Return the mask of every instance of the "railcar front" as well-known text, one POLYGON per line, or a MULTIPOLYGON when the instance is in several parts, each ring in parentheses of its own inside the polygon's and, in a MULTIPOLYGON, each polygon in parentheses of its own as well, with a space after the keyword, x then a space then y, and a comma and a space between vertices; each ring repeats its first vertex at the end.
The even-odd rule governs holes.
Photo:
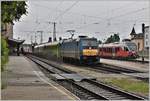
POLYGON ((131 42, 126 42, 125 45, 127 47, 128 51, 128 57, 133 59, 134 58, 140 57, 139 56, 137 52, 137 47, 135 43, 131 42))

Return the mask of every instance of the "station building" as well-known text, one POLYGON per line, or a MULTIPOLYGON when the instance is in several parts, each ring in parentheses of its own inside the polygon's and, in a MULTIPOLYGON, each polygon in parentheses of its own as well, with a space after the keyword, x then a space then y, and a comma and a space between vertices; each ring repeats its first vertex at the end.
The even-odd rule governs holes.
POLYGON ((137 46, 137 51, 142 51, 146 50, 144 51, 149 50, 149 26, 145 26, 145 24, 142 24, 142 33, 138 33, 137 35, 133 26, 132 30, 130 34, 131 38, 131 41, 135 43, 137 46))
POLYGON ((142 24, 142 33, 138 33, 137 35, 133 26, 132 30, 130 34, 132 43, 133 41, 137 46, 137 50, 140 56, 148 57, 149 55, 149 44, 150 46, 149 41, 149 33, 150 35, 149 31, 149 29, 150 31, 149 26, 145 26, 145 24, 142 24))
POLYGON ((13 36, 13 25, 15 24, 11 23, 3 23, 1 26, 1 37, 2 37, 7 41, 9 50, 9 54, 12 55, 19 55, 19 52, 21 44, 26 40, 24 40, 14 39, 13 36))

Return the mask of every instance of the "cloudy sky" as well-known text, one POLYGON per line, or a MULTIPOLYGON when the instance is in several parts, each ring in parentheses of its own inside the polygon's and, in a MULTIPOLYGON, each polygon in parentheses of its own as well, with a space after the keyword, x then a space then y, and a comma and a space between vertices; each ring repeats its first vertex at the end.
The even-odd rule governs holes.
POLYGON ((130 37, 129 34, 131 31, 133 26, 134 26, 137 33, 141 33, 141 24, 144 23, 149 26, 149 9, 150 11, 149 4, 149 0, 142 0, 138 1, 134 0, 113 0, 107 1, 103 0, 99 1, 95 0, 96 1, 90 0, 92 1, 86 0, 70 0, 72 1, 66 0, 59 0, 55 1, 28 1, 27 3, 28 7, 27 12, 28 10, 28 15, 23 15, 19 22, 15 22, 14 29, 14 38, 16 39, 20 38, 21 39, 26 39, 25 43, 31 43, 31 39, 35 42, 35 32, 37 36, 37 41, 39 44, 40 40, 40 33, 36 31, 43 31, 43 42, 47 42, 48 41, 48 37, 52 37, 53 36, 52 31, 53 33, 53 22, 56 22, 56 32, 57 40, 60 36, 63 38, 69 38, 70 34, 65 31, 70 30, 75 30, 75 38, 79 35, 86 35, 90 37, 95 37, 101 40, 104 40, 112 34, 117 33, 119 33, 121 39, 130 37))

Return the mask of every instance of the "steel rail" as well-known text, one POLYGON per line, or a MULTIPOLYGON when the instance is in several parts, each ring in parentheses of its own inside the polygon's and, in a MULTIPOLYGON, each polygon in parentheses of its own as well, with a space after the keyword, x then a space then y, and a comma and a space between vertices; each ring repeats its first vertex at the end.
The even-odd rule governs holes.
MULTIPOLYGON (((110 100, 118 100, 123 99, 140 100, 144 100, 145 98, 138 96, 134 94, 129 93, 124 91, 113 88, 110 86, 105 84, 99 83, 95 81, 87 79, 85 79, 79 82, 75 82, 71 80, 67 79, 66 79, 62 82, 63 81, 58 81, 59 84, 65 86, 65 88, 76 94, 78 97, 81 92, 82 92, 82 97, 79 98, 86 100, 93 99, 110 100), (103 94, 102 92, 103 90, 103 94), (71 86, 68 86, 69 85, 71 86)), ((38 64, 38 65, 42 63, 38 62, 39 60, 35 62, 38 64)), ((51 72, 53 71, 51 71, 46 67, 47 70, 51 72)), ((44 69, 44 65, 39 65, 42 66, 44 69)), ((57 72, 56 72, 56 73, 60 74, 57 72)), ((33 56, 32 59, 33 61, 33 56)), ((60 75, 61 77, 61 74, 60 75)))

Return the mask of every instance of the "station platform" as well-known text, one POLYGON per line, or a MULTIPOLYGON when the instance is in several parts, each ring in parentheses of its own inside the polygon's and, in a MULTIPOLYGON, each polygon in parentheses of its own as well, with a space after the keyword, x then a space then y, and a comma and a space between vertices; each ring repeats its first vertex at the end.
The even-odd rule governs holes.
POLYGON ((121 67, 130 69, 137 70, 144 72, 148 72, 149 70, 149 64, 148 63, 144 64, 136 62, 126 61, 117 60, 107 59, 101 58, 100 61, 100 63, 103 63, 107 64, 121 67))
POLYGON ((68 91, 64 88, 48 78, 43 74, 37 66, 37 65, 27 58, 23 56, 10 56, 9 59, 9 63, 7 64, 5 73, 3 73, 2 77, 2 81, 5 82, 7 87, 1 90, 1 99, 4 100, 79 100, 78 97, 77 97, 68 91))

